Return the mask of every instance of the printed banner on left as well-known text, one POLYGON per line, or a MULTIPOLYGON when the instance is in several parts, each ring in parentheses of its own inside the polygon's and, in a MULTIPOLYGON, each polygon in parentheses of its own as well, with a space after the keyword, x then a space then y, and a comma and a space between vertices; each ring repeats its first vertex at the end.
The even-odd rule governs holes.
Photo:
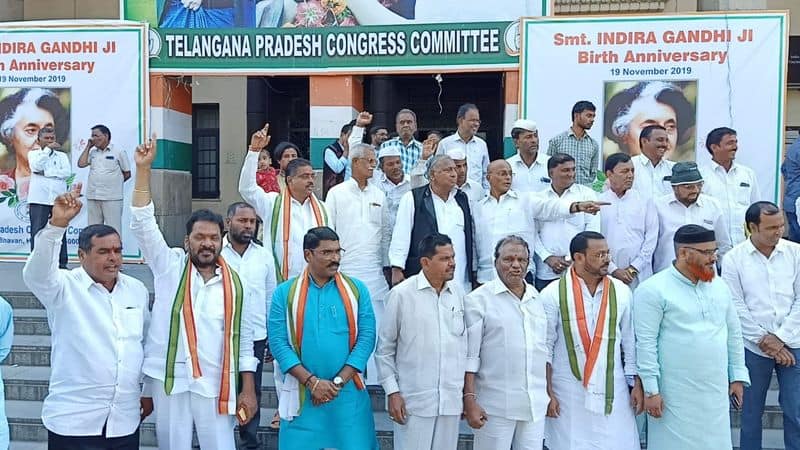
POLYGON ((147 24, 117 21, 70 22, 7 23, 0 25, 0 261, 25 259, 30 252, 32 239, 31 210, 35 221, 41 214, 42 208, 29 206, 52 204, 52 197, 78 182, 83 182, 83 208, 66 232, 70 260, 76 258, 79 232, 87 225, 89 206, 99 207, 110 216, 109 225, 120 220, 125 261, 141 261, 141 254, 129 230, 129 207, 134 175, 133 150, 145 138, 148 92, 147 24), (64 153, 67 167, 59 167, 59 155, 50 151, 64 153), (115 212, 121 202, 121 220, 115 212), (54 132, 55 142, 51 144, 47 140, 54 132))

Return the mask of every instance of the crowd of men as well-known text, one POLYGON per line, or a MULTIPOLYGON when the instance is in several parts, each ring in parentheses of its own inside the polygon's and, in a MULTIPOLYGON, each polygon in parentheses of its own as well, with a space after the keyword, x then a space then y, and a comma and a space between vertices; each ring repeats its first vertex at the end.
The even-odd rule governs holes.
POLYGON ((252 134, 238 184, 243 201, 230 205, 225 218, 206 209, 193 212, 187 224, 184 248, 169 248, 156 223, 150 188, 151 166, 157 151, 154 138, 138 147, 129 227, 154 275, 155 299, 150 308, 144 284, 123 273, 119 230, 104 224, 85 227, 79 238, 80 268, 59 271, 58 248, 67 226, 82 208, 82 185, 57 197, 23 272, 24 281, 46 307, 52 334, 52 377, 42 414, 52 449, 138 449, 139 422, 153 412, 159 449, 191 449, 193 427, 203 450, 235 449, 234 425, 245 448, 257 448, 262 365, 267 345, 274 357, 280 449, 378 449, 368 385, 383 386, 396 450, 456 450, 462 418, 473 429, 475 450, 640 449, 640 429, 650 450, 731 449, 730 408, 742 409, 740 448, 761 449, 761 418, 773 371, 777 370, 786 449, 800 449, 800 246, 784 238, 784 211, 762 199, 752 170, 736 162, 737 132, 727 127, 710 130, 704 143, 713 160, 709 167, 665 160, 669 131, 661 125, 646 125, 639 134, 640 155, 613 154, 602 162, 606 183, 595 190, 601 158, 599 146, 587 132, 594 123, 594 104, 576 102, 570 127, 550 141, 546 155, 539 151, 538 129, 532 120, 518 119, 510 130, 517 154, 490 162, 486 144, 478 135, 481 115, 473 103, 458 109, 456 134, 416 140, 416 114, 407 108, 397 113, 393 139, 363 111, 325 151, 324 200, 317 199, 313 166, 293 146, 280 144, 273 154, 283 183, 276 190, 259 184, 259 162, 270 141, 268 125, 252 134), (257 221, 263 222, 263 240, 256 242, 257 221))

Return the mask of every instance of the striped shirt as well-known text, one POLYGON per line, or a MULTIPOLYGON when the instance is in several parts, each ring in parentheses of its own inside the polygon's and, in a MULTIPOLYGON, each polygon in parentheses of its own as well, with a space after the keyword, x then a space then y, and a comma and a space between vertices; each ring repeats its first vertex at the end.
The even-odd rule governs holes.
POLYGON ((380 149, 389 148, 398 148, 401 154, 401 160, 404 174, 409 175, 419 159, 420 159, 422 152, 422 143, 413 138, 407 147, 403 143, 398 136, 385 142, 381 145, 380 149))
POLYGON ((549 141, 549 145, 547 151, 547 155, 551 156, 557 153, 565 153, 576 159, 576 183, 589 186, 594 182, 599 164, 599 145, 588 133, 582 138, 577 138, 571 127, 568 130, 556 136, 549 141))

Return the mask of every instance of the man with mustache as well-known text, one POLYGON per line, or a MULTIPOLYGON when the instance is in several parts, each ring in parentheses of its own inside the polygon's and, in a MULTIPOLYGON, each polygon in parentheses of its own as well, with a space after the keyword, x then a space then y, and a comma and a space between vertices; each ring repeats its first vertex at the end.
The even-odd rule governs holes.
POLYGON ((366 369, 367 361, 375 346, 375 321, 369 292, 363 283, 340 272, 339 265, 343 251, 337 234, 329 227, 315 227, 304 235, 303 250, 307 265, 301 274, 279 285, 273 296, 269 320, 270 348, 286 374, 280 396, 279 406, 281 421, 278 447, 282 450, 299 450, 329 448, 344 450, 378 450, 370 398, 364 386, 363 374, 366 369))
MULTIPOLYGON (((268 306, 276 285, 273 257, 268 250, 253 241, 257 220, 256 212, 252 206, 243 202, 237 202, 229 205, 225 221, 228 232, 223 238, 221 255, 246 283, 251 290, 251 294, 255 300, 250 314, 243 318, 253 330, 253 351, 258 364, 254 373, 254 383, 256 387, 256 403, 261 404, 261 391, 262 369, 267 339, 267 330, 268 306)), ((252 420, 238 430, 245 449, 260 448, 257 433, 260 417, 260 408, 258 408, 252 420)))
POLYGON ((624 153, 614 153, 607 158, 605 164, 605 172, 608 182, 608 189, 599 195, 599 200, 610 203, 600 216, 602 233, 606 237, 611 253, 611 259, 609 271, 612 276, 622 281, 633 290, 642 281, 652 275, 652 258, 658 238, 658 217, 652 201, 642 197, 641 193, 631 188, 636 177, 635 168, 630 156, 624 153))
POLYGON ((724 211, 717 200, 707 195, 702 193, 703 179, 695 162, 679 162, 673 166, 670 182, 672 186, 673 192, 658 198, 653 202, 658 218, 658 239, 653 259, 653 271, 657 272, 668 268, 675 256, 673 238, 675 231, 681 226, 687 224, 696 224, 715 231, 720 259, 730 248, 730 241, 723 217, 724 211))
POLYGON ((159 449, 178 450, 190 448, 194 427, 202 450, 231 450, 235 448, 234 429, 235 419, 241 427, 251 420, 259 407, 256 401, 254 374, 258 362, 253 353, 253 332, 248 319, 254 310, 254 303, 253 291, 220 254, 224 227, 223 218, 209 210, 194 211, 187 222, 184 248, 170 248, 163 238, 154 215, 155 211, 150 192, 151 167, 157 151, 155 134, 150 141, 137 147, 134 158, 137 168, 131 206, 131 229, 144 258, 154 275, 155 301, 153 305, 153 319, 148 334, 144 364, 145 388, 153 397, 156 411, 156 429, 159 449))
POLYGON ((641 383, 636 375, 634 331, 631 316, 632 298, 630 289, 621 281, 608 276, 610 253, 603 234, 587 231, 578 234, 570 241, 570 253, 574 265, 556 282, 552 283, 541 292, 540 298, 547 312, 548 390, 550 400, 547 410, 546 439, 548 447, 553 450, 585 450, 603 448, 619 450, 640 450, 640 444, 634 415, 643 410, 643 396, 641 383))
POLYGON ((705 143, 707 149, 711 155, 712 160, 700 168, 704 181, 703 192, 717 199, 725 209, 726 213, 723 217, 731 241, 729 245, 733 246, 746 240, 745 229, 742 220, 748 207, 753 203, 762 200, 755 172, 750 168, 734 161, 738 148, 737 131, 726 127, 719 127, 708 133, 705 143))
MULTIPOLYGON (((461 148, 451 146, 450 150, 440 153, 450 157, 455 164, 456 178, 456 187, 466 195, 471 206, 476 202, 484 198, 486 193, 481 183, 468 178, 468 165, 467 156, 461 148)), ((411 183, 413 187, 417 187, 425 185, 428 181, 425 175, 426 171, 427 157, 425 150, 423 150, 423 156, 412 171, 411 178, 411 183)), ((425 149, 433 145, 429 138, 422 144, 425 149)))
POLYGON ((713 231, 698 225, 690 224, 679 227, 673 238, 675 259, 670 266, 645 281, 637 288, 634 298, 634 321, 637 369, 645 392, 645 411, 651 416, 648 422, 648 450, 700 450, 732 448, 730 425, 730 404, 742 405, 744 385, 750 380, 745 362, 742 333, 730 290, 724 281, 715 277, 718 251, 718 239, 713 231))
POLYGON ((417 130, 417 118, 415 113, 409 109, 401 109, 396 116, 396 131, 398 136, 384 142, 380 147, 380 151, 390 148, 400 151, 401 156, 403 173, 410 174, 422 155, 423 148, 422 143, 413 137, 417 130))
POLYGON ((455 133, 442 139, 438 145, 437 154, 449 154, 448 151, 452 149, 460 149, 465 156, 467 167, 467 178, 482 185, 483 189, 488 189, 488 183, 486 179, 486 174, 489 162, 488 148, 486 142, 476 134, 480 126, 481 122, 479 111, 476 105, 471 103, 467 103, 460 106, 457 113, 457 123, 458 127, 455 133))
POLYGON ((634 179, 633 189, 637 191, 646 199, 654 200, 663 195, 671 193, 669 180, 674 162, 663 159, 669 147, 667 130, 659 125, 649 125, 642 129, 639 138, 641 153, 631 157, 636 175, 634 179))
POLYGON ((722 277, 730 288, 741 324, 744 341, 745 362, 752 382, 744 391, 740 444, 741 450, 760 450, 762 446, 762 419, 766 397, 774 370, 777 374, 780 393, 778 398, 783 414, 784 440, 786 450, 797 450, 800 446, 800 367, 797 362, 800 357, 800 336, 797 332, 800 326, 800 245, 782 238, 785 228, 784 213, 772 202, 761 201, 751 205, 745 213, 745 222, 750 235, 747 240, 735 246, 725 257, 722 267, 722 277))
POLYGON ((518 153, 506 159, 511 166, 513 172, 512 187, 516 192, 539 192, 548 188, 550 183, 547 167, 548 155, 539 151, 539 137, 536 123, 527 119, 519 119, 512 124, 511 138, 518 153))
POLYGON ((285 167, 286 188, 279 193, 265 193, 256 183, 255 175, 260 151, 270 143, 269 124, 265 124, 263 128, 253 133, 247 154, 242 167, 239 182, 239 191, 242 197, 248 204, 252 205, 264 224, 266 236, 264 241, 265 247, 274 253, 276 276, 278 283, 298 275, 305 265, 302 249, 303 238, 308 229, 328 224, 328 214, 324 204, 314 194, 314 171, 310 162, 302 158, 293 159, 285 167))
POLYGON ((106 449, 135 450, 139 448, 139 423, 153 411, 153 402, 141 391, 142 363, 145 358, 144 343, 150 318, 148 290, 140 281, 119 272, 122 264, 122 245, 119 233, 108 225, 97 224, 84 227, 79 236, 80 267, 71 270, 59 269, 58 250, 67 227, 82 208, 81 183, 77 183, 70 192, 55 197, 49 223, 36 235, 36 244, 23 269, 23 281, 47 310, 49 324, 52 331, 52 358, 49 391, 42 407, 42 422, 47 429, 49 448, 64 450, 106 449))
POLYGON ((394 448, 398 450, 457 450, 467 352, 467 337, 464 319, 464 292, 460 282, 454 280, 457 263, 452 242, 448 236, 434 232, 421 240, 417 252, 422 272, 410 276, 390 291, 383 321, 380 328, 375 358, 379 377, 386 393, 390 419, 394 421, 394 448))
POLYGON ((468 341, 467 368, 464 383, 463 405, 465 418, 475 434, 474 450, 504 450, 517 449, 542 449, 546 411, 549 399, 546 388, 546 368, 549 355, 546 346, 548 329, 546 313, 535 287, 525 281, 531 253, 527 242, 519 236, 509 234, 496 243, 494 262, 498 278, 476 289, 465 298, 468 341))
POLYGON ((400 149, 396 147, 382 147, 378 154, 378 172, 369 178, 369 182, 377 186, 385 195, 382 221, 381 242, 381 253, 383 272, 388 284, 391 284, 391 269, 388 257, 389 248, 396 221, 399 204, 403 195, 412 189, 409 175, 403 173, 400 149))

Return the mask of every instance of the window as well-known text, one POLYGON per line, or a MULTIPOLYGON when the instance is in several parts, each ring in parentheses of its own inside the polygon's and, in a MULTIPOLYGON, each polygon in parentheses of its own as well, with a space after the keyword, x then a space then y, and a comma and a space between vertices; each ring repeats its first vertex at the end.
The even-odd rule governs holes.
POLYGON ((220 193, 219 186, 219 104, 194 104, 192 116, 193 124, 192 149, 192 192, 193 198, 202 199, 212 199, 219 198, 220 193))

